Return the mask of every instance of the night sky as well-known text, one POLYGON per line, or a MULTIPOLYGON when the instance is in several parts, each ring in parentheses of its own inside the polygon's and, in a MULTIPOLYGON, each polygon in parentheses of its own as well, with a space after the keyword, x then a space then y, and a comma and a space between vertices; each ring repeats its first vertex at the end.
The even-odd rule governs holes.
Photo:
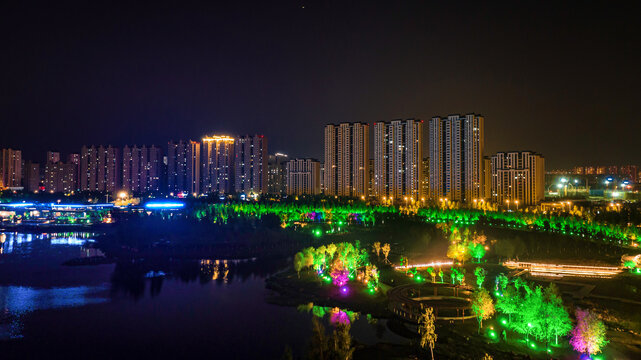
POLYGON ((546 156, 548 168, 588 164, 641 164, 641 29, 638 6, 617 1, 531 4, 519 1, 499 6, 451 1, 340 1, 233 1, 204 7, 163 5, 161 1, 120 7, 86 1, 76 5, 41 5, 27 1, 0 6, 1 67, 0 120, 0 147, 22 148, 25 158, 42 161, 45 150, 78 151, 83 144, 155 144, 164 146, 169 139, 198 139, 206 133, 263 133, 270 139, 270 152, 282 151, 294 156, 322 157, 323 125, 330 122, 357 121, 370 122, 409 117, 428 119, 435 115, 476 112, 486 117, 486 155, 505 150, 535 150, 546 156))

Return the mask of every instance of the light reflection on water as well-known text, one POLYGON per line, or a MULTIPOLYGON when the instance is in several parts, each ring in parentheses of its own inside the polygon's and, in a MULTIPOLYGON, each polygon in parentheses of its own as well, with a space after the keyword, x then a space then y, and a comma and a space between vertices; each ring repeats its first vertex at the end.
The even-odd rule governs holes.
MULTIPOLYGON (((155 344, 159 341, 173 344, 170 350, 180 353, 191 347, 195 355, 214 351, 224 358, 279 358, 285 345, 291 345, 296 354, 304 354, 307 339, 311 333, 311 314, 298 312, 295 308, 267 304, 264 278, 282 269, 286 263, 285 259, 278 260, 257 258, 238 260, 211 259, 179 260, 164 257, 93 266, 62 266, 63 262, 73 258, 100 255, 92 243, 95 233, 38 234, 0 233, 1 248, 0 259, 0 350, 5 339, 20 338, 20 354, 30 358, 42 338, 57 346, 56 351, 75 353, 81 344, 86 350, 111 348, 111 354, 119 355, 137 342, 155 344), (243 338, 250 336, 257 346, 248 348, 243 338)), ((381 340, 392 342, 402 341, 385 329, 385 321, 374 322, 366 314, 352 319, 354 336, 362 343, 371 344, 381 340)), ((338 322, 351 312, 322 308, 338 322)), ((322 309, 312 305, 315 314, 322 309)))
POLYGON ((28 255, 33 249, 32 242, 36 241, 44 243, 45 245, 58 246, 83 246, 89 243, 96 242, 93 238, 96 234, 84 232, 50 233, 34 234, 28 233, 8 232, 6 233, 0 233, 0 255, 6 255, 14 253, 28 255))
POLYGON ((83 306, 107 301, 107 298, 98 296, 98 292, 104 292, 107 287, 94 287, 82 286, 61 288, 41 289, 18 286, 0 286, 0 308, 3 312, 0 315, 0 339, 13 338, 18 338, 22 337, 21 331, 22 327, 21 321, 22 315, 29 312, 67 307, 83 306))

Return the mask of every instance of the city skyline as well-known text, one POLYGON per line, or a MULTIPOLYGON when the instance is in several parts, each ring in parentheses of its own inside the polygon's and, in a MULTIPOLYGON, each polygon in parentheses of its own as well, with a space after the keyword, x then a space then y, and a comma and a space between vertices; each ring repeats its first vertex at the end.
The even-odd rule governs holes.
POLYGON ((3 130, 0 134, 1 147, 24 148, 24 158, 35 159, 51 148, 67 154, 85 144, 162 144, 210 132, 261 133, 270 138, 270 148, 298 157, 322 157, 322 141, 311 132, 329 122, 375 122, 398 118, 430 119, 433 115, 476 112, 492 120, 486 127, 487 153, 528 148, 545 154, 551 169, 618 159, 620 163, 641 163, 635 134, 641 131, 635 104, 641 90, 634 84, 639 77, 637 40, 640 29, 632 28, 634 9, 593 2, 576 7, 568 4, 545 4, 483 8, 413 2, 393 3, 393 9, 371 3, 308 3, 254 4, 250 2, 203 9, 179 10, 160 4, 152 8, 133 5, 141 16, 132 19, 114 5, 85 9, 82 17, 73 16, 72 7, 60 5, 35 9, 16 3, 1 14, 9 57, 2 58, 4 80, 10 90, 0 101, 3 130), (446 26, 454 22, 465 26, 446 26))

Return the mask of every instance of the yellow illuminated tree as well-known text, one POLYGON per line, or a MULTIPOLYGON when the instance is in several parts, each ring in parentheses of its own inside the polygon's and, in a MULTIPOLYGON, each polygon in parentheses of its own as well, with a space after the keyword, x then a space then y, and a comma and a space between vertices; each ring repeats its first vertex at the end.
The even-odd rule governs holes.
POLYGON ((374 242, 373 247, 373 252, 376 253, 377 257, 380 257, 381 247, 381 246, 380 242, 374 242))
POLYGON ((389 262, 388 257, 389 254, 391 250, 391 247, 389 243, 385 243, 382 247, 381 249, 384 256, 386 262, 389 262))
POLYGON ((419 319, 419 328, 418 328, 421 339, 420 345, 423 349, 429 346, 431 354, 432 360, 434 360, 433 349, 437 340, 437 335, 435 331, 435 321, 436 319, 432 307, 428 307, 424 312, 419 319))

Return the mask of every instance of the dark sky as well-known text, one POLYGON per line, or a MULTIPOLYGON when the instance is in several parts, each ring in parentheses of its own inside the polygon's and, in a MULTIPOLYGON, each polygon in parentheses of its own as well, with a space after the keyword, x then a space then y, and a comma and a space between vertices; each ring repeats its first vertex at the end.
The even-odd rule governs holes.
POLYGON ((479 2, 393 0, 356 2, 344 1, 213 1, 208 7, 163 5, 161 1, 119 7, 103 2, 84 1, 78 5, 41 5, 24 0, 0 6, 1 67, 0 74, 0 146, 22 148, 26 158, 40 160, 47 149, 78 152, 82 144, 163 144, 172 139, 199 139, 204 133, 263 133, 270 139, 270 152, 283 151, 295 156, 322 156, 322 127, 327 122, 388 120, 403 117, 429 118, 435 115, 475 112, 486 116, 486 156, 496 151, 528 149, 543 153, 550 168, 580 164, 641 163, 641 29, 638 5, 615 1, 583 1, 574 3, 514 1, 497 7, 479 2))

